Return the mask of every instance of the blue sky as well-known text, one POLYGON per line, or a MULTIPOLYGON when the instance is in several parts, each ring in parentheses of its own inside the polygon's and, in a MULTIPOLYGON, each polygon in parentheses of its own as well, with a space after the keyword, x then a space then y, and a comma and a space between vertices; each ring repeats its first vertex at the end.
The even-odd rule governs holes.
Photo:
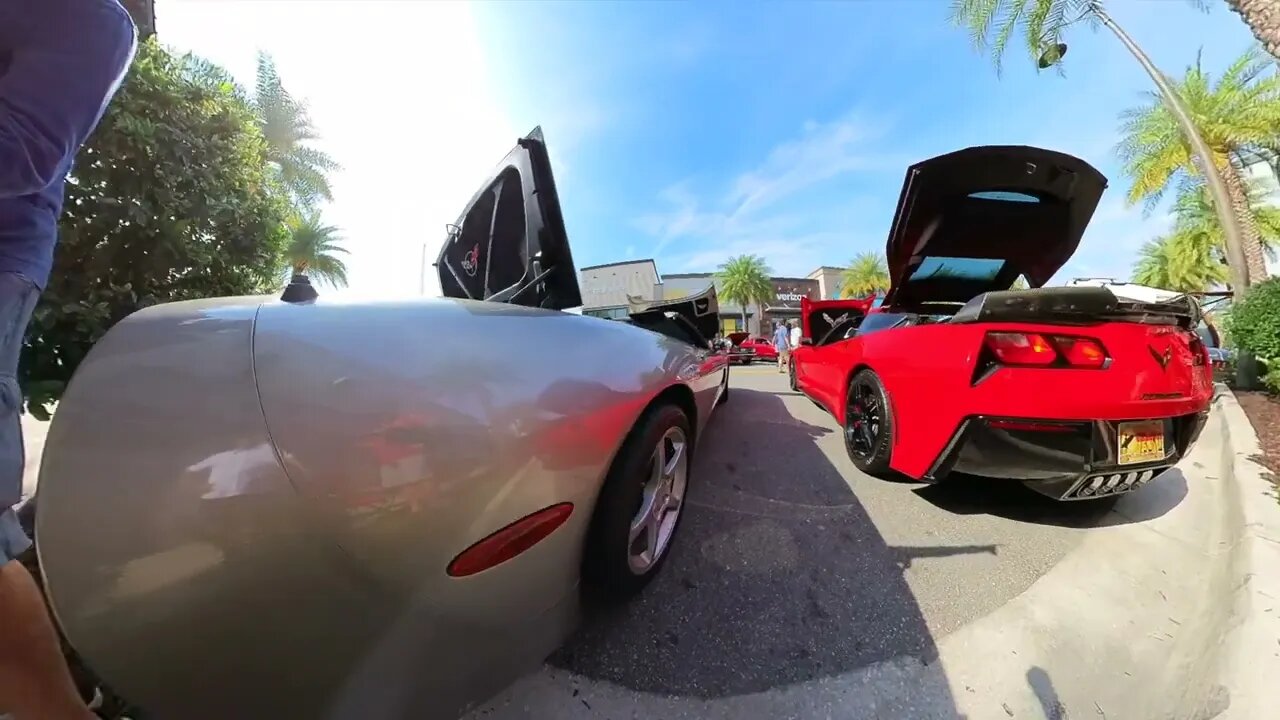
MULTIPOLYGON (((762 254, 778 274, 803 275, 818 265, 842 265, 858 252, 882 249, 905 168, 914 161, 973 144, 1035 144, 1079 155, 1098 166, 1112 182, 1079 253, 1058 279, 1085 275, 1127 277, 1138 246, 1167 228, 1167 216, 1124 205, 1127 184, 1114 155, 1119 111, 1141 101, 1151 82, 1111 34, 1081 26, 1070 34, 1065 76, 1033 69, 1020 44, 1011 46, 1002 78, 948 20, 945 0, 863 0, 855 2, 493 2, 468 5, 420 0, 345 2, 341 0, 158 0, 157 21, 162 41, 204 55, 249 81, 256 48, 272 51, 290 90, 308 99, 325 148, 344 164, 327 217, 345 229, 351 253, 351 295, 417 294, 423 252, 433 259, 450 221, 518 135, 540 123, 548 139, 578 266, 654 256, 661 272, 711 271, 730 254, 762 254)), ((1165 71, 1178 76, 1203 47, 1205 66, 1216 72, 1248 47, 1252 36, 1223 2, 1203 14, 1181 0, 1122 0, 1110 3, 1112 13, 1165 71)))

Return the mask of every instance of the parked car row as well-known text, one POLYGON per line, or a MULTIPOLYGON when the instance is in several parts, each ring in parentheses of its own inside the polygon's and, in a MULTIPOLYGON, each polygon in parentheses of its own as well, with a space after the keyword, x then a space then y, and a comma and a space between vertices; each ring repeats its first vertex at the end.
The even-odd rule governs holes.
POLYGON ((725 336, 730 363, 750 365, 757 360, 776 362, 778 357, 778 351, 769 339, 751 335, 745 332, 733 332, 725 336))
MULTIPOLYGON (((622 323, 569 313, 581 295, 544 139, 537 129, 511 151, 465 207, 435 263, 444 298, 390 303, 326 302, 301 278, 279 299, 233 298, 175 303, 145 309, 114 326, 80 365, 49 430, 36 502, 35 535, 49 599, 70 642, 111 687, 160 718, 357 717, 377 719, 454 717, 541 662, 576 626, 583 582, 618 602, 638 593, 661 569, 678 535, 698 448, 729 393, 729 365, 778 356, 768 339, 733 333, 728 353, 715 347, 720 314, 715 289, 675 301, 633 305, 622 323)), ((1211 388, 1195 302, 1123 302, 1105 288, 1060 288, 1005 292, 1021 274, 1037 289, 1071 257, 1106 185, 1101 173, 1077 158, 1030 147, 981 147, 941 156, 910 167, 886 250, 893 286, 881 300, 802 301, 802 345, 794 352, 790 382, 843 425, 846 449, 859 469, 937 482, 958 471, 1029 484, 1055 498, 1080 499, 1124 493, 1156 478, 1187 452, 1205 421, 1211 388)))

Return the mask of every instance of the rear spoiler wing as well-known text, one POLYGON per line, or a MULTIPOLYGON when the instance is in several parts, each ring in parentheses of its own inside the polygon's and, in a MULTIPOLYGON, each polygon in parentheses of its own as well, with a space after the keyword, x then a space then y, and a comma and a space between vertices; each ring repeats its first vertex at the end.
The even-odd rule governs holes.
POLYGON ((1170 324, 1189 330, 1197 328, 1204 316, 1200 306, 1190 295, 1182 295, 1162 302, 1142 302, 1119 298, 1107 287, 1073 286, 987 292, 966 303, 948 322, 955 323, 992 322, 1051 322, 1081 324, 1109 321, 1122 321, 1152 324, 1170 324))

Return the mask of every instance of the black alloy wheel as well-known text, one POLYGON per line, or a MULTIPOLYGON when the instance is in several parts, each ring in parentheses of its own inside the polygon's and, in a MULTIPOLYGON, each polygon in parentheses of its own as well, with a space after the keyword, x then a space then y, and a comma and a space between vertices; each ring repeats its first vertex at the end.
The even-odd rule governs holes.
POLYGON ((865 369, 858 372, 850 382, 846 401, 844 435, 846 449, 851 459, 860 471, 878 476, 889 471, 892 437, 893 418, 887 395, 879 378, 872 370, 865 369))

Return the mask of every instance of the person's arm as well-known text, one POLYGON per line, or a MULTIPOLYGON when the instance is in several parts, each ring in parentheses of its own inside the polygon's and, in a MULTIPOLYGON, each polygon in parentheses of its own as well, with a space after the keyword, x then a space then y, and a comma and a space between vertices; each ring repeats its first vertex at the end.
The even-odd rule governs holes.
POLYGON ((99 119, 131 61, 136 47, 135 32, 131 19, 115 0, 13 0, 0 19, 10 25, 5 32, 6 39, 12 39, 7 67, 0 76, 0 199, 37 193, 57 180, 99 119))

